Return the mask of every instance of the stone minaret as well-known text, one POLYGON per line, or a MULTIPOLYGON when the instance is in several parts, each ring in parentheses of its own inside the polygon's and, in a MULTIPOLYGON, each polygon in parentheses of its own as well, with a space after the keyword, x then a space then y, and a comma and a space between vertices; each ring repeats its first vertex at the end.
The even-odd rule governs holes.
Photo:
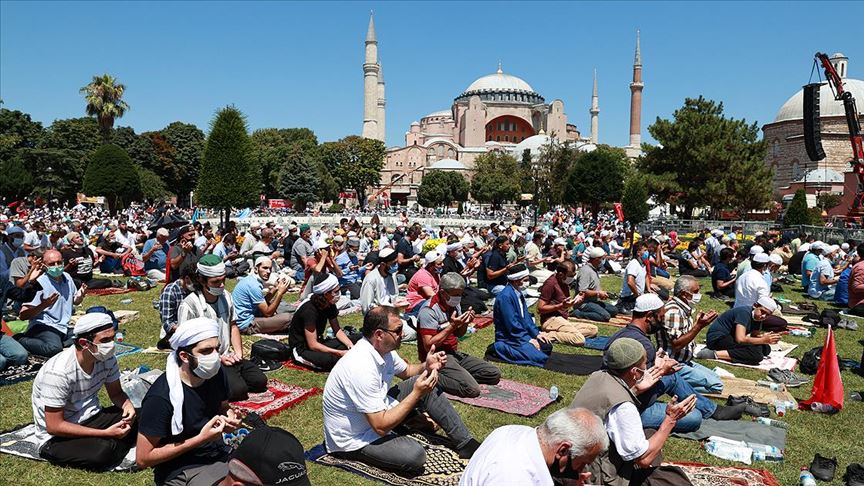
POLYGON ((591 107, 589 111, 591 115, 591 143, 598 144, 598 117, 599 113, 598 94, 597 74, 596 69, 594 70, 593 87, 591 107))
POLYGON ((379 139, 379 135, 377 122, 378 116, 378 76, 380 68, 377 61, 377 43, 374 26, 374 20, 371 13, 365 43, 365 61, 363 65, 364 79, 364 115, 362 136, 366 138, 379 139))
POLYGON ((383 67, 379 64, 379 72, 377 88, 377 125, 378 139, 386 143, 385 118, 385 107, 386 103, 385 94, 385 85, 383 73, 383 67))
POLYGON ((642 81, 642 67, 640 47, 640 35, 637 29, 637 34, 635 56, 633 68, 633 79, 630 85, 631 95, 630 118, 630 140, 629 147, 634 150, 640 150, 641 146, 641 108, 642 92, 644 85, 642 81))

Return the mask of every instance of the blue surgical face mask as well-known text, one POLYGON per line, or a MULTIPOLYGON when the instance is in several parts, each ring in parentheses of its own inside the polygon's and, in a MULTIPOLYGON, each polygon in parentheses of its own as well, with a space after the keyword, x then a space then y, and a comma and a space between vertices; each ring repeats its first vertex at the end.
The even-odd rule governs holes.
POLYGON ((398 264, 395 264, 395 263, 390 267, 389 272, 391 274, 396 274, 398 271, 398 264))
POLYGON ((647 251, 643 251, 641 255, 641 258, 643 261, 648 259, 650 255, 650 253, 646 250, 647 251))

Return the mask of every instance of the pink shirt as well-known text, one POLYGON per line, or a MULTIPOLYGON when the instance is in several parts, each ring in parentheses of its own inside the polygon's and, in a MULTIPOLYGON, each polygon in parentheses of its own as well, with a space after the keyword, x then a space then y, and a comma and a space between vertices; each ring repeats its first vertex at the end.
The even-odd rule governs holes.
POLYGON ((409 281, 407 288, 407 299, 409 304, 408 309, 411 310, 419 303, 427 299, 420 292, 421 287, 429 287, 433 289, 433 292, 437 292, 439 288, 439 276, 430 272, 424 267, 416 272, 409 281))

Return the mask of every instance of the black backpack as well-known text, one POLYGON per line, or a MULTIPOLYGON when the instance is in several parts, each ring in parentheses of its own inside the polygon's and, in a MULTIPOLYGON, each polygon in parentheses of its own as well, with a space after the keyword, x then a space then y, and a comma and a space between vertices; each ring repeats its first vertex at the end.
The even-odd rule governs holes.
POLYGON ((818 347, 815 347, 804 353, 800 363, 800 372, 810 375, 815 375, 817 371, 823 348, 822 346, 818 347))
POLYGON ((282 342, 270 339, 262 339, 252 344, 251 355, 256 358, 280 362, 292 359, 291 347, 282 342))
POLYGON ((841 321, 841 317, 838 311, 831 309, 824 309, 820 315, 820 321, 819 323, 820 327, 826 328, 830 325, 831 327, 835 327, 841 321))

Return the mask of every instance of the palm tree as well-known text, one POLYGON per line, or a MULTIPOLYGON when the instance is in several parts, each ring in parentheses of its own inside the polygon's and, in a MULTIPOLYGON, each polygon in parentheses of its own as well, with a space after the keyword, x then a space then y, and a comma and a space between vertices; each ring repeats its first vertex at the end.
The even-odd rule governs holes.
POLYGON ((121 99, 125 91, 125 85, 117 83, 117 79, 107 73, 101 76, 94 76, 90 83, 79 90, 87 102, 86 113, 97 118, 104 143, 108 143, 115 119, 122 117, 129 108, 128 104, 121 99))

